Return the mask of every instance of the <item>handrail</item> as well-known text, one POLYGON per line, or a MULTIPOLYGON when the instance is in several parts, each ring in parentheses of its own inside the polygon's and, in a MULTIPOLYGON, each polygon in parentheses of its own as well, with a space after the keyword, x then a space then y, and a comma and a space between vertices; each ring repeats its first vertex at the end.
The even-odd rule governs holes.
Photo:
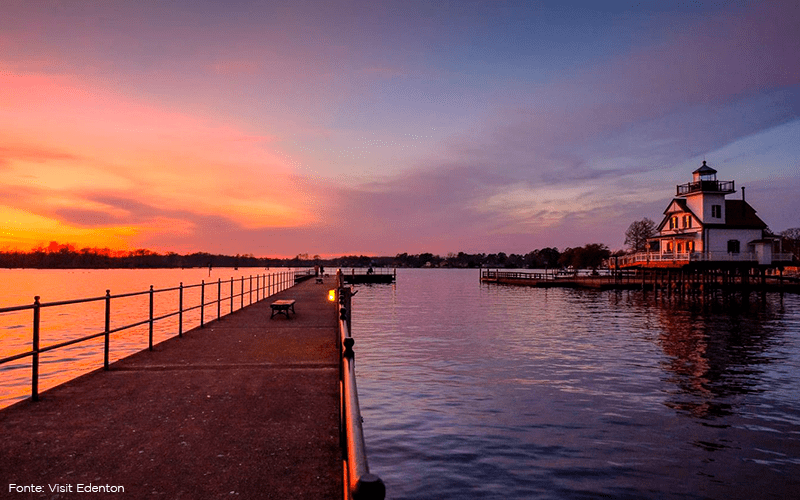
POLYGON ((385 486, 380 477, 369 472, 357 389, 355 371, 355 355, 353 349, 354 341, 350 332, 351 288, 343 286, 343 277, 340 269, 337 273, 339 306, 339 343, 342 350, 340 369, 340 393, 341 397, 340 438, 345 463, 344 472, 344 480, 345 500, 383 500, 385 496, 385 486))
POLYGON ((182 283, 177 287, 158 289, 151 287, 144 291, 123 293, 114 295, 108 290, 104 296, 48 302, 42 303, 37 295, 32 304, 13 306, 0 308, 0 314, 28 310, 33 310, 31 350, 0 358, 0 365, 31 356, 31 399, 38 402, 39 360, 40 354, 105 336, 103 368, 109 369, 110 338, 112 334, 140 326, 149 324, 149 350, 153 350, 153 326, 155 322, 175 316, 179 316, 177 336, 183 337, 183 314, 200 308, 200 328, 205 326, 204 310, 211 305, 217 304, 217 321, 223 317, 221 306, 223 302, 230 301, 230 315, 235 311, 234 299, 240 297, 240 310, 245 307, 244 296, 249 295, 249 305, 253 303, 253 294, 255 294, 255 303, 296 284, 297 275, 308 275, 308 271, 282 271, 277 273, 256 275, 256 287, 253 289, 253 275, 249 275, 249 291, 245 287, 245 276, 236 279, 224 280, 229 285, 230 295, 222 296, 223 280, 216 281, 217 297, 210 301, 206 301, 205 288, 214 284, 203 281, 197 284, 186 285, 182 283), (43 308, 59 307, 99 301, 105 301, 104 327, 103 331, 45 346, 40 346, 40 337, 41 313, 43 308), (125 298, 150 294, 149 313, 147 318, 110 329, 112 299, 125 298), (179 290, 177 310, 158 316, 153 315, 155 295, 179 290), (184 290, 200 287, 200 304, 184 307, 184 290), (239 282, 239 292, 235 293, 234 281, 239 282))

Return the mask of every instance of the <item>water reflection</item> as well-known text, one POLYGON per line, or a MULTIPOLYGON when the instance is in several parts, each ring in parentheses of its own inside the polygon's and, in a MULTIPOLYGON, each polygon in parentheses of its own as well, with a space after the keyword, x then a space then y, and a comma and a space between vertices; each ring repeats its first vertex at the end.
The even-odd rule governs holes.
MULTIPOLYGON (((703 301, 654 300, 651 307, 655 309, 660 325, 660 332, 657 340, 667 357, 662 366, 667 373, 667 380, 678 387, 665 403, 669 407, 697 418, 714 418, 733 413, 737 396, 760 392, 759 384, 764 372, 764 365, 772 363, 773 359, 768 355, 775 335, 772 325, 783 320, 783 309, 775 306, 775 302, 738 300, 734 299, 703 301)), ((648 300, 637 295, 637 299, 644 301, 648 300)))

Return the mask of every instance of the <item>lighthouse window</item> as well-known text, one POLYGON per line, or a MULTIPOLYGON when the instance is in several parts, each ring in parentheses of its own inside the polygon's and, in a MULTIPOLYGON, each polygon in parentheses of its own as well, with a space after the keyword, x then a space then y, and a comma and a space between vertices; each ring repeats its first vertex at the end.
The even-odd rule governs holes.
POLYGON ((740 252, 740 244, 739 240, 728 240, 727 245, 728 249, 728 253, 737 254, 740 252))
POLYGON ((712 205, 712 217, 717 218, 721 218, 721 205, 712 205))

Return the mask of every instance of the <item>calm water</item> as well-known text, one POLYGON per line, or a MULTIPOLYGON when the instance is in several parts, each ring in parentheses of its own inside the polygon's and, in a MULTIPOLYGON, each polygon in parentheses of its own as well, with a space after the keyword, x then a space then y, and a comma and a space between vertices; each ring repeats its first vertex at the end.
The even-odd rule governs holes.
POLYGON ((800 297, 771 295, 704 307, 683 303, 656 303, 637 292, 603 292, 479 285, 478 270, 398 270, 397 285, 359 286, 354 301, 353 328, 359 388, 371 469, 384 479, 391 499, 538 498, 544 499, 641 498, 707 499, 800 498, 800 297))
MULTIPOLYGON (((107 289, 114 295, 148 290, 151 284, 156 290, 177 287, 182 281, 185 286, 206 282, 205 302, 216 300, 219 285, 222 298, 230 295, 230 280, 244 277, 245 305, 250 301, 250 275, 256 288, 255 275, 286 273, 294 269, 242 268, 238 270, 223 268, 212 269, 156 269, 56 270, 0 269, 0 308, 33 303, 34 296, 39 295, 42 303, 104 296, 107 289)), ((105 331, 105 307, 104 300, 90 303, 41 309, 41 333, 40 343, 42 347, 105 331)), ((104 343, 103 337, 44 353, 40 357, 40 392, 102 366, 104 343)), ((31 350, 32 310, 0 314, 0 358, 31 350)), ((14 362, 0 365, 0 408, 30 396, 31 359, 24 358, 14 362)), ((149 294, 111 300, 111 329, 142 321, 149 317, 149 294)), ((110 343, 110 360, 114 361, 148 347, 149 326, 144 325, 113 334, 110 343)), ((154 295, 154 316, 158 317, 177 311, 179 307, 179 294, 178 290, 154 295)), ((161 341, 178 334, 178 320, 177 316, 156 322, 154 326, 154 343, 161 341)), ((184 308, 200 305, 200 287, 184 290, 184 308)), ((184 314, 183 327, 186 331, 200 324, 200 308, 184 314)), ((203 318, 207 321, 217 317, 217 305, 205 306, 203 318)), ((222 300, 221 315, 230 312, 230 301, 222 300)), ((242 292, 242 281, 234 281, 234 295, 242 292)), ((233 303, 235 311, 241 307, 242 301, 238 296, 233 303)))

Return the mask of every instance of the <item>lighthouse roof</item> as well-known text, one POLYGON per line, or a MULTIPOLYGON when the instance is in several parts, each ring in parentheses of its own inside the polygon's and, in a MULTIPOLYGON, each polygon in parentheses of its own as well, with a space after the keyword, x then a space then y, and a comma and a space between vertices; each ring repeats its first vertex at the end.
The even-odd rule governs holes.
POLYGON ((717 173, 717 171, 711 167, 707 166, 706 161, 703 161, 702 166, 693 172, 693 174, 706 175, 712 175, 717 173))

